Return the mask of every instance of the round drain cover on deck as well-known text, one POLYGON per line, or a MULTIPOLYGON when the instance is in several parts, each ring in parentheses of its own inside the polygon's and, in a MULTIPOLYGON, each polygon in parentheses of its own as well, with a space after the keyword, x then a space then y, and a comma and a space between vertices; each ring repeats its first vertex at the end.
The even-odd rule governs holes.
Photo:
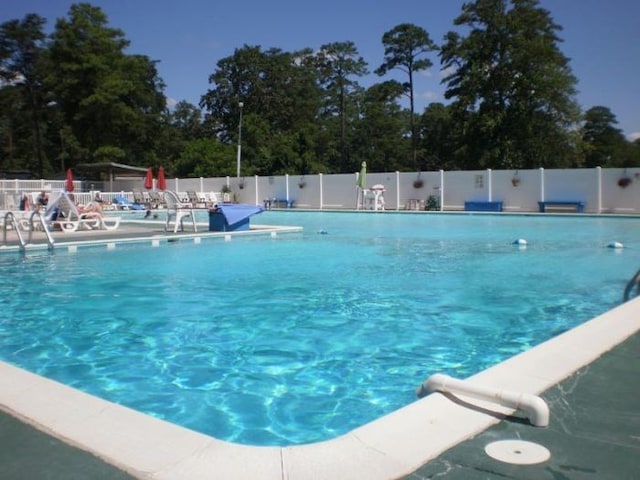
POLYGON ((542 445, 526 441, 516 440, 504 440, 495 442, 488 444, 485 448, 485 452, 491 457, 497 460, 507 463, 521 465, 528 465, 540 463, 547 461, 550 457, 550 451, 542 445))

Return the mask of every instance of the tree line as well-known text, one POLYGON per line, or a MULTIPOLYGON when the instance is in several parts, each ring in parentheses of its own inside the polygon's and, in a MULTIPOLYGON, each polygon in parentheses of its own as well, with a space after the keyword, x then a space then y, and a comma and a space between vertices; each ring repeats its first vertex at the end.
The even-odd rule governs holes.
POLYGON ((560 48, 560 28, 537 0, 476 0, 464 4, 450 31, 438 46, 424 27, 401 23, 380 37, 385 52, 378 65, 369 66, 351 40, 292 51, 244 45, 217 62, 198 106, 182 101, 168 109, 164 83, 158 73, 157 62, 146 56, 124 53, 129 44, 122 30, 111 27, 103 10, 88 3, 73 4, 65 18, 58 18, 50 35, 43 33, 47 20, 35 13, 0 24, 0 172, 26 171, 39 178, 51 177, 82 164, 117 162, 146 167, 164 165, 170 176, 235 176, 237 145, 242 138, 242 175, 262 175, 355 172, 365 160, 371 171, 403 171, 594 167, 628 167, 640 165, 640 141, 628 142, 617 125, 616 117, 607 106, 594 106, 584 111, 575 100, 577 80, 560 48), (444 73, 446 103, 431 103, 421 112, 415 111, 415 75, 438 64, 444 73), (372 71, 381 80, 366 88, 359 83, 372 71))

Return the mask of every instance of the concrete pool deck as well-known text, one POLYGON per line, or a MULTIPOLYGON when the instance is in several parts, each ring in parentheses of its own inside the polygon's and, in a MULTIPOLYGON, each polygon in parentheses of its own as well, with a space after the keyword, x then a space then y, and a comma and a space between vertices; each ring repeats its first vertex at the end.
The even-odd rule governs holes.
POLYGON ((0 416, 0 461, 7 478, 102 478, 197 479, 214 478, 295 479, 488 478, 554 478, 640 478, 640 407, 636 406, 640 391, 637 375, 640 365, 640 299, 634 299, 576 328, 470 378, 472 383, 537 395, 541 393, 551 407, 551 424, 545 428, 532 427, 506 407, 460 396, 433 394, 336 439, 315 444, 287 447, 251 447, 227 443, 136 412, 83 393, 1 362, 0 410, 6 412, 0 416), (516 466, 495 461, 484 453, 484 446, 492 441, 513 438, 540 443, 551 451, 551 459, 538 465, 516 466))

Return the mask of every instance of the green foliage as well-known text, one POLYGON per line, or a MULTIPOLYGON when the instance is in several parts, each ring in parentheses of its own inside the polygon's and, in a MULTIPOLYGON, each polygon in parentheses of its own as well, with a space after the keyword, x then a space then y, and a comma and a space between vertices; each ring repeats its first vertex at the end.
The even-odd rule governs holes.
POLYGON ((410 102, 410 117, 409 115, 413 160, 413 167, 418 168, 417 155, 417 138, 415 122, 414 77, 415 73, 428 69, 433 65, 430 59, 423 56, 438 49, 431 39, 427 31, 422 28, 412 24, 405 23, 397 26, 383 35, 382 42, 385 48, 384 52, 385 62, 374 72, 381 76, 393 69, 399 69, 407 75, 408 81, 402 85, 405 93, 408 97, 410 102))
POLYGON ((109 145, 105 145, 98 147, 94 153, 94 158, 98 163, 105 162, 121 162, 125 156, 125 152, 120 148, 115 146, 109 145))
POLYGON ((585 159, 585 166, 590 167, 602 166, 603 167, 609 167, 632 166, 626 158, 626 151, 627 144, 621 131, 614 126, 618 123, 615 116, 607 107, 601 106, 594 106, 586 111, 584 115, 584 123, 582 127, 582 138, 585 143, 586 152, 585 159))
POLYGON ((44 73, 42 56, 45 36, 43 32, 45 20, 36 14, 28 14, 22 21, 14 20, 0 24, 0 84, 10 91, 3 99, 8 101, 15 110, 9 113, 2 123, 4 139, 12 140, 7 155, 13 161, 19 161, 22 155, 22 163, 42 177, 50 170, 48 161, 46 157, 44 141, 45 120, 44 116, 45 102, 44 92, 39 87, 42 83, 44 73), (18 141, 18 149, 14 150, 14 139, 18 141), (17 119, 14 113, 20 113, 17 119), (22 143, 23 138, 26 142, 22 143))
POLYGON ((476 161, 484 168, 530 168, 571 162, 567 149, 571 142, 570 128, 578 122, 579 109, 574 99, 576 80, 571 73, 568 60, 559 50, 557 32, 561 29, 551 19, 548 11, 540 8, 537 0, 477 0, 464 5, 461 15, 455 19, 455 25, 465 27, 469 33, 466 38, 452 32, 447 35, 441 54, 444 69, 453 71, 445 79, 447 86, 446 97, 453 99, 454 119, 464 133, 462 140, 467 146, 465 163, 476 161))
POLYGON ((87 162, 116 161, 143 166, 165 165, 176 176, 235 176, 238 140, 242 143, 242 175, 264 175, 356 172, 364 160, 372 171, 420 171, 444 169, 518 168, 640 165, 640 142, 628 143, 616 127, 615 116, 605 107, 592 107, 580 120, 570 63, 560 50, 559 28, 536 0, 478 0, 465 3, 454 25, 460 32, 448 32, 439 51, 449 105, 434 102, 421 113, 414 112, 414 75, 433 66, 429 54, 439 49, 422 27, 404 22, 383 34, 384 57, 375 72, 382 77, 395 70, 406 76, 406 81, 390 79, 363 88, 359 81, 369 70, 353 41, 332 42, 291 52, 245 45, 217 63, 209 78, 210 86, 197 107, 183 101, 168 110, 156 62, 143 55, 125 54, 129 43, 122 31, 109 25, 103 10, 88 3, 72 4, 66 17, 58 19, 49 37, 44 32, 45 19, 33 14, 0 24, 0 170, 29 170, 39 178, 87 162), (409 98, 409 108, 401 107, 402 96, 409 98))
POLYGON ((366 161, 370 171, 403 170, 407 168, 407 160, 411 155, 411 144, 406 140, 408 132, 406 112, 403 112, 397 103, 397 99, 403 94, 403 86, 393 80, 371 86, 366 92, 362 104, 361 118, 356 127, 352 148, 355 162, 366 161))
POLYGON ((64 113, 64 122, 71 127, 75 137, 86 150, 86 157, 71 159, 71 161, 94 161, 101 147, 111 145, 120 148, 132 164, 144 164, 153 159, 152 151, 154 135, 160 123, 160 115, 164 108, 165 99, 161 91, 163 85, 157 74, 155 63, 140 55, 126 55, 122 52, 129 44, 122 31, 108 27, 106 17, 100 9, 89 4, 74 4, 70 10, 69 19, 59 19, 51 37, 50 60, 56 67, 51 69, 48 83, 51 87, 53 97, 64 113))
POLYGON ((357 117, 357 101, 362 89, 355 78, 368 74, 367 65, 363 58, 359 56, 356 46, 351 42, 336 42, 322 45, 316 57, 315 62, 320 85, 324 87, 325 94, 322 115, 326 121, 326 126, 329 131, 333 131, 339 143, 330 150, 339 152, 338 156, 332 155, 325 160, 337 171, 342 172, 357 170, 358 161, 353 161, 350 157, 349 143, 353 127, 354 121, 357 117))
POLYGON ((182 177, 200 177, 229 176, 235 175, 236 169, 236 158, 233 146, 226 145, 214 139, 197 139, 184 142, 184 147, 180 156, 171 166, 171 170, 175 176, 182 177))

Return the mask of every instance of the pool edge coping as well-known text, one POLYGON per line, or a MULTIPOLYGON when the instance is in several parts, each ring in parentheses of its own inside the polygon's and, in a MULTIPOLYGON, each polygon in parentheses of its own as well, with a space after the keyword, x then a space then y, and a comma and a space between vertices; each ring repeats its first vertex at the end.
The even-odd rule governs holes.
MULTIPOLYGON (((212 471, 221 477, 274 479, 293 478, 335 479, 359 477, 389 479, 409 474, 451 447, 499 422, 501 415, 510 415, 513 411, 491 403, 468 399, 463 406, 440 394, 432 394, 334 439, 305 445, 278 447, 255 447, 225 442, 87 394, 0 361, 0 370, 5 386, 0 392, 0 409, 55 437, 89 452, 136 477, 160 479, 189 478, 193 479, 210 478, 212 471)), ((473 376, 467 380, 487 386, 537 395, 557 384, 640 330, 640 299, 636 298, 584 323, 577 327, 473 376)))

